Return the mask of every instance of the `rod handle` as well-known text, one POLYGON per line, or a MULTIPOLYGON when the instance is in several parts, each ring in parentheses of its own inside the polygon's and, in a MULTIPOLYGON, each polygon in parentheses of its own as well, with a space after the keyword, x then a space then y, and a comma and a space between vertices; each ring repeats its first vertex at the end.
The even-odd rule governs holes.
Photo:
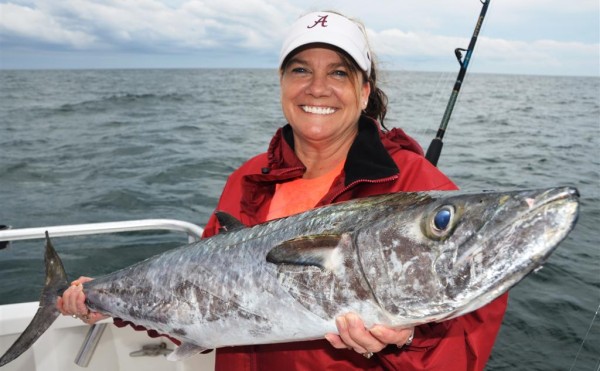
POLYGON ((436 137, 431 141, 430 145, 427 150, 426 157, 426 158, 429 162, 435 166, 437 166, 438 161, 442 150, 443 144, 442 140, 440 138, 436 137))

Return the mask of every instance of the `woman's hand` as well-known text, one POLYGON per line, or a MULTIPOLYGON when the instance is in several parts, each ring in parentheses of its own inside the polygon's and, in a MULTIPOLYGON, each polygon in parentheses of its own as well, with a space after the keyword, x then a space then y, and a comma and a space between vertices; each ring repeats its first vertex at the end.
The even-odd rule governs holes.
POLYGON ((90 325, 108 317, 96 312, 91 312, 85 304, 85 296, 82 284, 94 279, 83 276, 72 282, 70 287, 63 293, 62 297, 58 297, 56 305, 57 309, 64 315, 80 318, 84 322, 90 325))
POLYGON ((411 342, 414 332, 414 328, 398 329, 381 325, 374 325, 371 329, 366 329, 363 322, 359 316, 353 313, 349 313, 336 319, 336 324, 338 329, 339 335, 333 334, 326 334, 325 337, 336 349, 352 349, 369 359, 373 354, 378 352, 390 344, 396 345, 400 348, 411 342))

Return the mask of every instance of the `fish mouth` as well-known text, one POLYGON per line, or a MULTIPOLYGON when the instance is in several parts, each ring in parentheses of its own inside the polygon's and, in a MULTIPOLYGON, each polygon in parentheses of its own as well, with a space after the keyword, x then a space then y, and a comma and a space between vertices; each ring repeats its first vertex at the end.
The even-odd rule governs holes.
MULTIPOLYGON (((579 193, 576 188, 566 187, 564 188, 554 188, 542 191, 523 191, 504 196, 498 203, 498 210, 494 214, 465 244, 470 246, 461 253, 456 261, 455 266, 462 266, 470 255, 477 250, 477 241, 487 241, 488 248, 493 243, 500 243, 504 238, 498 236, 523 236, 527 230, 536 232, 535 227, 538 223, 547 232, 551 232, 543 225, 550 224, 554 230, 563 231, 562 236, 566 237, 578 219, 579 193), (518 210, 510 213, 511 208, 518 210), (520 204, 516 207, 512 203, 520 204), (496 232, 490 233, 494 228, 496 232)), ((541 233, 532 233, 536 235, 541 235, 541 233)), ((559 239, 555 244, 563 240, 559 239)))
POLYGON ((528 204, 532 211, 557 202, 568 201, 566 202, 575 201, 580 197, 579 191, 575 188, 571 187, 561 188, 551 189, 546 191, 536 198, 525 198, 525 202, 528 204))
POLYGON ((469 238, 466 248, 458 257, 452 270, 453 277, 447 277, 446 294, 458 302, 463 301, 464 306, 458 305, 459 310, 448 318, 452 318, 473 311, 503 294, 529 274, 541 268, 546 261, 573 228, 578 218, 579 208, 579 192, 570 186, 539 191, 525 191, 507 196, 499 202, 499 208, 493 219, 484 224, 477 234, 469 238), (511 203, 519 203, 517 210, 510 213, 511 203), (466 286, 474 287, 470 294, 464 292, 466 286))
POLYGON ((520 218, 522 221, 523 229, 528 229, 533 232, 530 240, 536 241, 535 235, 539 243, 546 242, 547 249, 539 248, 539 255, 531 257, 533 260, 540 259, 540 266, 563 240, 574 227, 578 219, 579 213, 579 200, 580 194, 576 188, 568 187, 564 188, 551 189, 541 194, 537 197, 529 198, 525 198, 524 202, 529 206, 529 210, 519 217, 519 214, 515 218, 515 224, 520 218))

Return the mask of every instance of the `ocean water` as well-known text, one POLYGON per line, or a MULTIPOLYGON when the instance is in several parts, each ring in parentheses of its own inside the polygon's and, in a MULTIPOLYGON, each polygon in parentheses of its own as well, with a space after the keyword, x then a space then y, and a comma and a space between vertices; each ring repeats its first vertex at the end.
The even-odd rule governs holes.
MULTIPOLYGON (((153 218, 174 218, 203 225, 215 206, 227 176, 246 159, 265 150, 274 131, 284 123, 279 104, 278 76, 275 70, 216 70, 0 71, 0 223, 19 228, 153 218)), ((463 87, 444 141, 445 145, 438 166, 464 190, 482 190, 543 187, 564 185, 577 186, 582 200, 580 219, 575 229, 540 271, 529 276, 511 290, 508 310, 487 370, 598 370, 600 366, 600 318, 594 317, 600 303, 600 115, 600 77, 558 77, 470 74, 463 87)), ((386 126, 403 128, 426 148, 434 136, 454 82, 455 74, 383 71, 381 83, 391 102, 386 126)), ((186 242, 186 236, 165 231, 54 239, 70 277, 105 274, 186 242)), ((37 300, 43 281, 43 241, 14 241, 9 248, 0 251, 0 304, 37 300)))

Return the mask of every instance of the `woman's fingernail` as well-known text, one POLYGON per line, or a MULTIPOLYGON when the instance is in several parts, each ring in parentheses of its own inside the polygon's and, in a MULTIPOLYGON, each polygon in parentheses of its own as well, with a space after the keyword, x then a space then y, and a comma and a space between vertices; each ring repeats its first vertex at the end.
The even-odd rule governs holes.
POLYGON ((350 314, 346 317, 348 318, 349 326, 352 327, 357 327, 358 321, 358 320, 357 316, 353 314, 350 314))
POLYGON ((345 318, 341 317, 337 317, 336 320, 337 327, 341 329, 347 329, 348 326, 347 325, 345 318))
POLYGON ((382 335, 383 335, 382 330, 380 326, 374 326, 370 331, 372 334, 378 337, 382 335))

